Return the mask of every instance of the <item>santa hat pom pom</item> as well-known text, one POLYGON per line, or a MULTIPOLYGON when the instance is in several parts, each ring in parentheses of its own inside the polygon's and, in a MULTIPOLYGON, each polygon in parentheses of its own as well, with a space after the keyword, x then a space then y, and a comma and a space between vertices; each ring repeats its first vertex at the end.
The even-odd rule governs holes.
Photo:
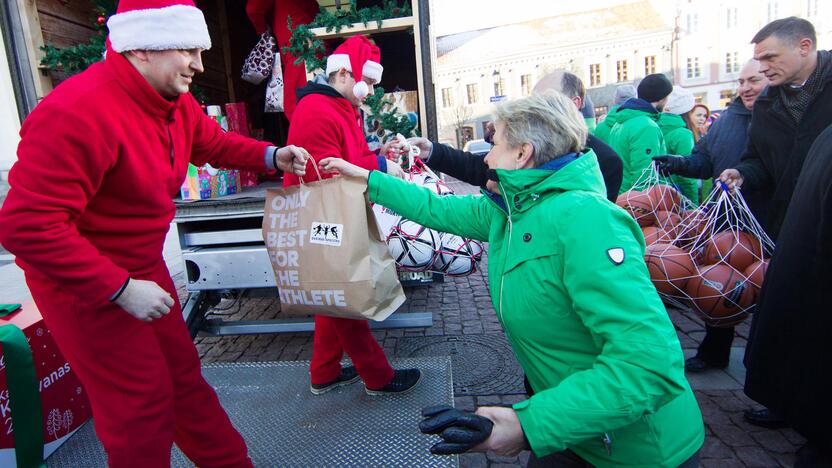
POLYGON ((360 100, 362 100, 368 96, 369 92, 369 87, 365 81, 361 80, 356 82, 353 88, 353 92, 356 97, 360 100))

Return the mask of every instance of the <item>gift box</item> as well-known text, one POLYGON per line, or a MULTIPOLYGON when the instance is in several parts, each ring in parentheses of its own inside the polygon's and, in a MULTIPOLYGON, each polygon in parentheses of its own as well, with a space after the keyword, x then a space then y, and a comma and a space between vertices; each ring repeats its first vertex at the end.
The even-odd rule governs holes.
MULTIPOLYGON (((244 136, 251 137, 247 116, 246 104, 243 102, 227 103, 225 106, 228 124, 227 130, 237 133, 244 136)), ((256 172, 244 170, 240 172, 241 187, 252 187, 258 185, 258 177, 256 172)))
MULTIPOLYGON (((11 324, 22 330, 31 350, 41 411, 43 446, 43 458, 47 457, 80 428, 91 416, 91 409, 85 391, 70 365, 59 350, 34 303, 27 303, 18 311, 0 319, 0 327, 11 324)), ((31 421, 31 416, 26 413, 18 414, 21 408, 10 395, 7 377, 7 373, 16 372, 10 368, 22 364, 7 358, 0 344, 0 418, 2 426, 0 430, 0 466, 17 466, 15 448, 17 442, 24 443, 16 440, 17 433, 12 425, 11 412, 14 407, 16 421, 26 420, 31 421)), ((20 436, 31 436, 24 433, 21 424, 20 436)), ((33 441, 27 440, 30 447, 33 441)))
POLYGON ((238 170, 215 169, 208 165, 199 168, 189 163, 187 175, 185 180, 181 188, 181 198, 184 200, 197 200, 212 199, 228 195, 236 194, 241 192, 241 185, 240 174, 238 170))

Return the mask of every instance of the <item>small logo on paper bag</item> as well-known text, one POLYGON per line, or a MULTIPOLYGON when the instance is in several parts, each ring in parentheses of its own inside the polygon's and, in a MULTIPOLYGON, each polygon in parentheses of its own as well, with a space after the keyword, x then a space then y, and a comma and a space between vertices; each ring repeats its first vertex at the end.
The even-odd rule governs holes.
POLYGON ((334 246, 340 246, 342 241, 343 231, 343 224, 335 224, 316 221, 312 223, 312 227, 310 230, 310 238, 309 242, 315 244, 320 244, 334 246))

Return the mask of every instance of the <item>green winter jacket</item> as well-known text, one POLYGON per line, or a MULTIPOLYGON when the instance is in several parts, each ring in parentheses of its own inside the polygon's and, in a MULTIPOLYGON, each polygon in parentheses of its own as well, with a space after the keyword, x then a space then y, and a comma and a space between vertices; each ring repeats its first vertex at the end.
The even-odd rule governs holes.
POLYGON ((618 193, 622 193, 631 189, 641 176, 644 169, 648 168, 652 161, 652 157, 667 154, 664 138, 658 125, 659 113, 655 111, 651 104, 641 99, 634 98, 625 102, 616 113, 616 122, 611 131, 609 143, 622 159, 623 167, 622 183, 618 193))
MULTIPOLYGON (((663 134, 668 154, 683 156, 689 156, 693 150, 694 144, 694 135, 688 128, 683 118, 679 115, 664 112, 660 114, 659 121, 659 126, 663 134)), ((697 180, 674 175, 670 178, 673 184, 679 188, 683 195, 696 205, 699 204, 699 185, 697 180)))
POLYGON ((620 106, 614 105, 610 109, 604 119, 596 125, 595 129, 591 131, 592 134, 606 143, 609 144, 609 136, 612 128, 616 122, 615 114, 620 106))
POLYGON ((532 449, 539 458, 568 448, 595 466, 676 467, 697 452, 704 442, 703 418, 684 374, 682 349, 670 319, 651 281, 643 259, 644 243, 638 224, 624 211, 605 199, 605 188, 596 157, 590 150, 558 171, 538 169, 508 171, 497 170, 503 195, 438 196, 430 191, 374 170, 368 180, 369 198, 414 221, 435 229, 489 242, 488 273, 492 302, 517 358, 536 393, 531 398, 514 406, 532 449))

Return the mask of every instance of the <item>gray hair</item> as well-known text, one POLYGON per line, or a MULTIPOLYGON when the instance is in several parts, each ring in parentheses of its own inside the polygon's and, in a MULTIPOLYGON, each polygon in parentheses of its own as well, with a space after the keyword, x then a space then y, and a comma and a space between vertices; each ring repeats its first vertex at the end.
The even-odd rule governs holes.
POLYGON ((587 137, 587 129, 583 118, 571 99, 559 92, 547 91, 516 100, 502 102, 496 106, 494 114, 495 123, 504 123, 506 143, 514 148, 528 142, 534 148, 533 159, 535 168, 565 154, 582 151, 587 137))

